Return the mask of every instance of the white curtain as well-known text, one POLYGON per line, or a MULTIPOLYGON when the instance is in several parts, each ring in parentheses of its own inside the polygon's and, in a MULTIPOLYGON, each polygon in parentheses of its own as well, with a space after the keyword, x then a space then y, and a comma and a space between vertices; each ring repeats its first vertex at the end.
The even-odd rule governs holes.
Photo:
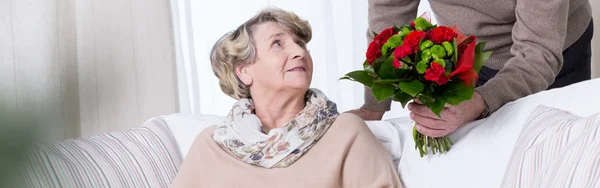
MULTIPOLYGON (((363 88, 360 84, 348 81, 337 80, 346 73, 354 70, 361 69, 367 46, 366 38, 367 20, 367 0, 306 0, 302 1, 290 0, 227 0, 211 1, 171 0, 172 4, 176 41, 177 52, 180 111, 184 113, 226 115, 235 100, 223 94, 214 75, 209 62, 209 53, 214 43, 227 32, 231 31, 264 8, 274 6, 294 12, 304 19, 308 20, 313 30, 313 40, 307 45, 314 60, 314 71, 311 87, 320 89, 332 100, 336 102, 340 112, 359 107, 363 104, 363 88)), ((389 117, 406 116, 407 111, 401 108, 398 104, 394 104, 392 112, 385 115, 389 117)), ((428 1, 423 1, 419 12, 423 12, 429 9, 428 1)))

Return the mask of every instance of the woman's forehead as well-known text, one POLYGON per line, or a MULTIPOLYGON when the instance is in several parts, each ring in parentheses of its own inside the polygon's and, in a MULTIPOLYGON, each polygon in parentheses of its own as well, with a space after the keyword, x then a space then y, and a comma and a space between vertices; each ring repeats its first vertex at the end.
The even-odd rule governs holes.
POLYGON ((272 38, 279 37, 290 36, 291 32, 279 24, 274 22, 268 22, 257 25, 255 35, 263 39, 268 40, 272 38))

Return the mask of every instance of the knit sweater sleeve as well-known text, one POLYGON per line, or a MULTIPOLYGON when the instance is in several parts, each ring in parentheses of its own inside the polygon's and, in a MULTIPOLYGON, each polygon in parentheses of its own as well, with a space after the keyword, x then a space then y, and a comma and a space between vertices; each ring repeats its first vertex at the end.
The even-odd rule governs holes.
MULTIPOLYGON (((372 41, 374 37, 373 32, 380 32, 386 28, 396 25, 408 24, 408 23, 416 18, 420 0, 368 0, 368 29, 367 34, 368 44, 372 41)), ((363 108, 375 111, 386 111, 390 110, 391 102, 391 98, 378 103, 375 97, 374 97, 370 88, 365 87, 365 96, 364 94, 365 102, 363 108)))
POLYGON ((535 0, 517 0, 515 12, 517 18, 512 31, 513 44, 511 48, 511 57, 499 72, 483 86, 476 88, 476 91, 481 94, 487 105, 489 112, 494 112, 506 103, 517 99, 546 89, 554 80, 561 68, 563 63, 562 53, 567 29, 570 1, 568 0, 549 0, 545 1, 535 0))
MULTIPOLYGON (((350 114, 343 114, 336 120, 337 126, 343 125, 345 133, 336 129, 334 134, 343 135, 350 134, 347 145, 343 146, 346 150, 342 168, 340 169, 342 173, 342 187, 347 188, 401 188, 403 187, 391 155, 384 147, 360 117, 350 114)), ((346 138, 346 136, 342 136, 341 138, 346 138)))

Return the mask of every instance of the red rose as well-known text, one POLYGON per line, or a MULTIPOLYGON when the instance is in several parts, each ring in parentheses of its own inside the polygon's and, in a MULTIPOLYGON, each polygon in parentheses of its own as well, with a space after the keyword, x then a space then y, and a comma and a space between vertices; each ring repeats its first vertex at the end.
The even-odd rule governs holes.
POLYGON ((394 58, 394 61, 392 63, 393 67, 397 68, 398 69, 402 67, 402 62, 400 61, 396 58, 394 58))
POLYGON ((439 85, 442 85, 447 83, 448 82, 448 78, 446 77, 444 73, 445 71, 444 67, 443 67, 436 62, 432 62, 431 66, 426 70, 424 77, 426 80, 435 82, 439 85))
POLYGON ((375 35, 374 41, 376 41, 382 46, 387 42, 390 37, 394 35, 394 27, 390 27, 385 29, 380 33, 376 36, 375 35))
POLYGON ((443 26, 439 26, 429 31, 429 36, 431 41, 437 44, 441 44, 446 41, 450 42, 451 41, 456 37, 459 35, 451 28, 443 26))
POLYGON ((417 30, 413 31, 406 36, 405 37, 403 41, 403 45, 405 46, 409 46, 410 47, 416 52, 418 49, 419 42, 426 36, 426 33, 423 31, 415 31, 417 30))
POLYGON ((410 21, 410 25, 413 29, 416 25, 414 21, 413 20, 411 23, 410 21))
POLYGON ((381 45, 378 44, 377 41, 372 41, 374 42, 371 42, 367 50, 366 55, 367 60, 369 64, 372 64, 373 62, 374 61, 382 55, 381 52, 381 45))
POLYGON ((404 58, 413 53, 413 49, 409 46, 405 45, 403 45, 401 46, 396 48, 394 52, 394 57, 401 59, 404 58))

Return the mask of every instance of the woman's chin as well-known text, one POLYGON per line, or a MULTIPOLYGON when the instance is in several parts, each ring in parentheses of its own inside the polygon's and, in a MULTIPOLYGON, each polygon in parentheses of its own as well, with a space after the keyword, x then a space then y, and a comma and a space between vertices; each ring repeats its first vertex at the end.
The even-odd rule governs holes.
POLYGON ((295 90, 308 90, 310 86, 310 82, 295 82, 297 83, 293 83, 289 85, 288 84, 289 88, 291 88, 295 90))

